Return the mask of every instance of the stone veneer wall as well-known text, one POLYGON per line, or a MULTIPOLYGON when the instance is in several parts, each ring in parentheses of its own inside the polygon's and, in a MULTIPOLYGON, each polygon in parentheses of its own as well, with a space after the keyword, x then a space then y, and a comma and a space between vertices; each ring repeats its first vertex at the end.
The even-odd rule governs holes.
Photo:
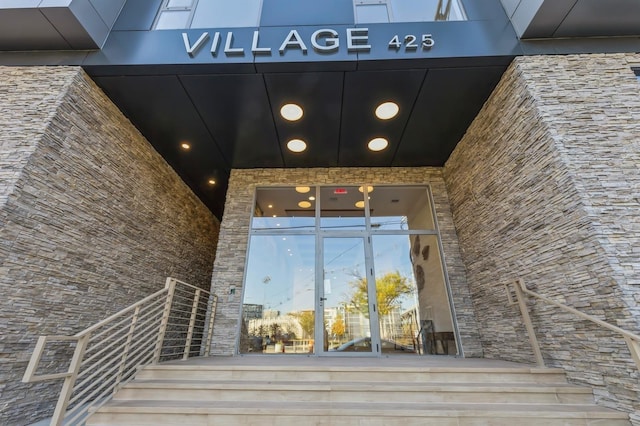
MULTIPOLYGON (((522 277, 531 289, 594 316, 638 334, 640 326, 640 87, 628 62, 640 61, 638 55, 525 56, 516 59, 446 164, 444 173, 486 356, 519 361, 533 360, 517 307, 507 306, 504 285, 522 277)), ((622 339, 605 330, 537 302, 530 302, 532 316, 547 364, 565 368, 573 381, 592 386, 600 403, 630 412, 635 423, 640 425, 640 376, 622 339)))
POLYGON ((321 184, 358 185, 366 183, 375 185, 388 184, 427 184, 431 185, 445 256, 445 261, 452 289, 455 311, 465 357, 482 357, 482 349, 479 342, 476 322, 460 254, 441 169, 435 168, 330 168, 326 169, 271 169, 233 170, 231 174, 224 215, 220 228, 219 249, 213 270, 212 291, 219 296, 215 322, 212 355, 231 355, 235 353, 238 334, 244 273, 250 221, 253 210, 254 191, 258 186, 281 185, 312 185, 321 184), (230 287, 236 287, 236 296, 230 300, 228 296, 230 287))
MULTIPOLYGON (((110 101, 79 68, 57 67, 0 68, 0 276, 0 425, 29 424, 50 414, 62 382, 46 382, 30 385, 19 383, 38 335, 51 334, 71 335, 164 286, 165 277, 170 276, 209 289, 219 222, 110 101)), ((61 360, 47 368, 63 372, 68 366, 68 360, 61 360)))

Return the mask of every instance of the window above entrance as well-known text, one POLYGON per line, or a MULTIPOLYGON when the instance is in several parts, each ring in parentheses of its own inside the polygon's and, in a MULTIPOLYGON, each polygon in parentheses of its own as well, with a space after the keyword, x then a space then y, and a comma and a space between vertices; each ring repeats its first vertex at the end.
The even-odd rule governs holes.
POLYGON ((368 228, 374 231, 398 231, 435 230, 434 217, 429 200, 428 188, 423 186, 399 186, 349 185, 345 186, 307 186, 263 188, 257 190, 252 223, 252 230, 283 230, 309 232, 318 228, 323 231, 364 230, 368 228))

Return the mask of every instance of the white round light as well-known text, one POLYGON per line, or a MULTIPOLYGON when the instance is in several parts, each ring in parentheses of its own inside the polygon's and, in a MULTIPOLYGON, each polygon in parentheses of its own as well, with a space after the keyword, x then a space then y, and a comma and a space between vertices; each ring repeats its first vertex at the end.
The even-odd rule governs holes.
POLYGON ((299 153, 305 151, 307 146, 305 142, 303 140, 297 139, 293 139, 288 142, 287 143, 287 148, 291 151, 297 153, 299 153))
POLYGON ((396 103, 392 102, 386 102, 379 105, 376 109, 375 114, 379 119, 386 120, 393 118, 399 113, 399 107, 396 103))
POLYGON ((217 182, 213 179, 211 179, 207 182, 211 185, 215 185, 216 183, 217 182))
POLYGON ((296 104, 290 103, 285 105, 281 107, 280 112, 281 116, 285 119, 289 121, 296 121, 302 118, 303 114, 303 110, 300 106, 296 104))
POLYGON ((300 201, 298 204, 299 207, 303 208, 307 208, 311 207, 311 203, 308 201, 300 201))
POLYGON ((301 193, 308 193, 311 189, 310 187, 306 186, 298 186, 295 188, 296 192, 301 193))
POLYGON ((368 148, 372 151, 380 151, 385 149, 388 145, 389 144, 387 139, 383 138, 373 138, 368 144, 368 148))
POLYGON ((364 208, 365 206, 365 202, 363 201, 359 201, 355 203, 355 207, 360 208, 364 208))

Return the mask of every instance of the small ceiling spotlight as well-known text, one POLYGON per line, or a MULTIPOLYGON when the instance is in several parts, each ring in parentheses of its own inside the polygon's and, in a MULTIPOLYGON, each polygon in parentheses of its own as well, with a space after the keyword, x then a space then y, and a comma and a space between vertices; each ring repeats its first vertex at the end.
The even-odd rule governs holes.
POLYGON ((305 151, 307 146, 306 142, 300 139, 293 139, 288 142, 287 143, 287 148, 291 151, 295 153, 299 153, 305 151))
POLYGON ((375 138, 371 140, 368 144, 368 148, 372 151, 381 151, 388 147, 389 143, 387 139, 379 137, 380 138, 375 138))
POLYGON ((310 208, 312 204, 308 201, 300 201, 298 204, 299 207, 302 208, 310 208))
POLYGON ((386 102, 381 104, 376 108, 375 113, 376 117, 382 120, 388 120, 394 118, 399 112, 399 107, 396 103, 392 102, 386 102))
POLYGON ((308 199, 311 201, 315 201, 316 197, 315 199, 315 196, 310 196, 308 199))
POLYGON ((180 147, 184 150, 190 150, 191 146, 189 143, 184 142, 182 143, 181 143, 180 147))
POLYGON ((302 108, 296 104, 291 103, 281 106, 280 113, 283 118, 289 121, 296 121, 302 118, 304 113, 302 108))
POLYGON ((209 179, 208 182, 209 185, 215 185, 216 183, 217 182, 213 179, 209 179))

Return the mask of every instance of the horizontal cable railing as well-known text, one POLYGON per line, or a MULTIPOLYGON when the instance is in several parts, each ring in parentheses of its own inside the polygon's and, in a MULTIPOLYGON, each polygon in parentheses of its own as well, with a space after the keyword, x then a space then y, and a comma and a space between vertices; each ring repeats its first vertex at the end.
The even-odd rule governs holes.
POLYGON ((40 336, 24 375, 23 382, 36 382, 64 378, 64 383, 50 425, 83 425, 90 413, 88 409, 95 410, 110 400, 115 392, 132 379, 139 368, 148 364, 209 354, 217 297, 211 297, 209 292, 172 278, 167 278, 165 288, 73 336, 40 336), (67 372, 37 375, 42 358, 52 352, 48 345, 63 342, 75 344, 67 372))
POLYGON ((539 294, 528 289, 522 278, 511 285, 505 285, 510 305, 518 304, 524 321, 537 364, 544 367, 544 361, 531 319, 529 313, 524 296, 526 294, 549 304, 557 307, 566 312, 572 313, 580 318, 591 322, 616 333, 622 337, 626 343, 632 358, 640 372, 640 336, 589 315, 539 294))

